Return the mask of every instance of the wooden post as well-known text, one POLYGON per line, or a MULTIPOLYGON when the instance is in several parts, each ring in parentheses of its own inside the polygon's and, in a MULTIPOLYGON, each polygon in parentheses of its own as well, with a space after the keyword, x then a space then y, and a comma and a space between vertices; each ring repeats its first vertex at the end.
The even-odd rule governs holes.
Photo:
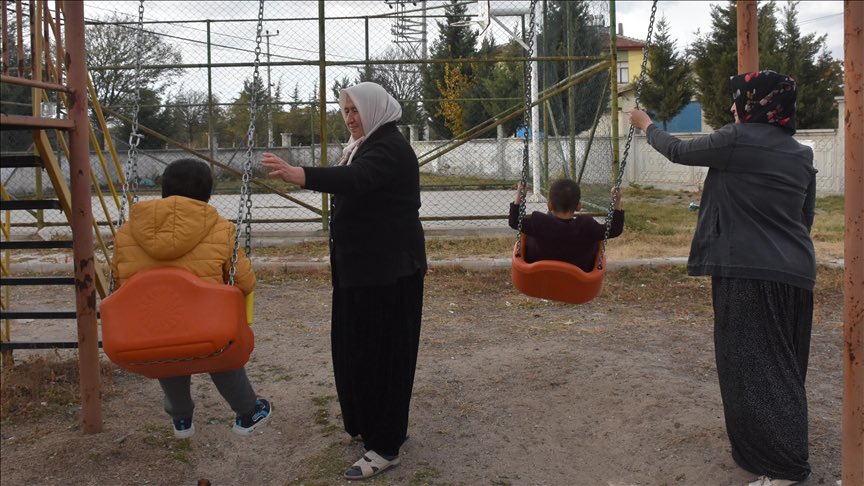
POLYGON ((758 25, 757 0, 739 0, 736 2, 737 18, 738 74, 743 73, 757 71, 759 70, 758 36, 758 25))
POLYGON ((843 352, 844 388, 842 414, 842 485, 864 485, 864 91, 864 65, 864 2, 844 0, 844 84, 845 112, 840 122, 845 133, 845 225, 844 248, 844 345, 843 352))
POLYGON ((89 154, 89 133, 87 71, 85 57, 83 1, 64 1, 67 50, 66 62, 68 85, 72 91, 70 95, 69 118, 76 123, 69 136, 70 153, 71 223, 73 238, 73 254, 75 278, 81 401, 82 405, 82 428, 85 433, 96 433, 102 430, 100 363, 96 309, 97 295, 94 260, 89 154))

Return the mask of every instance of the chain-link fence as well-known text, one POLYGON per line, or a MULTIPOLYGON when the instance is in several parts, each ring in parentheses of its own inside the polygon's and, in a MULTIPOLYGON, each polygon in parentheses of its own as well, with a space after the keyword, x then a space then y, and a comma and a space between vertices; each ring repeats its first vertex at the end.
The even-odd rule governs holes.
MULTIPOLYGON (((158 197, 160 173, 169 162, 191 154, 212 162, 218 182, 214 203, 226 217, 235 219, 241 169, 245 161, 250 99, 257 105, 254 136, 253 211, 254 231, 273 232, 324 228, 325 197, 268 179, 258 163, 262 151, 272 151, 298 165, 326 165, 336 161, 348 136, 336 103, 339 88, 368 79, 382 84, 404 105, 401 127, 421 160, 422 219, 426 228, 505 226, 507 210, 523 168, 523 136, 532 137, 530 183, 541 195, 553 179, 565 176, 580 180, 587 208, 600 212, 608 205, 613 146, 609 105, 609 7, 607 2, 536 2, 535 72, 538 85, 533 89, 524 79, 530 21, 530 1, 391 1, 265 2, 260 46, 256 44, 258 1, 163 2, 143 1, 143 31, 137 36, 139 1, 85 2, 88 60, 95 93, 107 121, 107 133, 98 129, 92 167, 96 168, 111 141, 125 164, 136 87, 136 59, 141 59, 138 120, 144 135, 138 148, 138 191, 140 198, 158 197), (522 113, 526 97, 536 101, 534 130, 525 126, 522 113), (259 83, 252 82, 256 46, 260 51, 259 83)), ((36 170, 3 170, 2 184, 12 198, 24 198, 43 190, 36 170)), ((12 224, 61 224, 63 215, 29 214, 12 224)), ((103 190, 120 176, 110 163, 96 178, 103 190)), ((93 200, 97 218, 117 220, 117 209, 93 200)), ((58 157, 65 165, 65 156, 58 147, 58 157)))

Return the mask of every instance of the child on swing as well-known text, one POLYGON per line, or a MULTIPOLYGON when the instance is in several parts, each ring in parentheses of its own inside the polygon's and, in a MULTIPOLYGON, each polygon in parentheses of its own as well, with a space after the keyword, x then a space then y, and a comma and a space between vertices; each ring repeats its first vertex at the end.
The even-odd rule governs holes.
MULTIPOLYGON (((181 159, 168 164, 162 175, 162 199, 142 201, 131 207, 129 221, 118 230, 111 266, 112 274, 118 288, 136 272, 159 267, 178 267, 189 271, 206 281, 222 284, 228 282, 236 231, 234 224, 219 215, 215 207, 208 204, 213 186, 213 178, 208 165, 195 159, 181 159)), ((230 371, 209 373, 221 396, 229 403, 236 416, 232 431, 246 437, 271 419, 272 409, 268 400, 256 396, 243 367, 230 371)), ((194 403, 190 393, 191 375, 157 379, 164 393, 164 409, 172 418, 175 438, 190 438, 195 432, 193 417, 194 403)), ((239 248, 234 283, 246 296, 255 289, 256 279, 249 260, 239 248)))
MULTIPOLYGON (((582 208, 580 185, 571 179, 563 178, 556 181, 551 185, 547 202, 548 213, 536 211, 525 215, 522 221, 522 231, 526 237, 523 250, 525 262, 531 263, 541 260, 557 260, 575 265, 585 272, 589 272, 593 269, 598 246, 604 239, 606 228, 605 224, 596 221, 593 217, 576 215, 582 208)), ((624 212, 621 208, 620 190, 616 196, 609 237, 613 238, 622 234, 624 223, 624 212)), ((509 227, 518 230, 522 183, 516 189, 515 201, 510 204, 509 227)))

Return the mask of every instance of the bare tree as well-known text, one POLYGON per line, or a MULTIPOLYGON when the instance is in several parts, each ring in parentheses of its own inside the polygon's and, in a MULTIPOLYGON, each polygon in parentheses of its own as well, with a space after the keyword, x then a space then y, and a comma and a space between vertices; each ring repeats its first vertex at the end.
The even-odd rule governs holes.
POLYGON ((402 50, 394 46, 390 46, 377 58, 383 60, 405 60, 406 62, 397 64, 385 63, 370 65, 366 70, 361 70, 360 79, 364 81, 370 81, 378 83, 399 101, 403 109, 402 124, 418 124, 423 122, 418 112, 423 87, 422 79, 419 69, 420 65, 415 63, 406 57, 402 50))
POLYGON ((208 112, 208 97, 206 92, 191 90, 187 91, 182 86, 172 101, 170 109, 173 115, 175 128, 183 134, 182 141, 191 144, 198 142, 203 142, 203 140, 198 140, 202 134, 206 132, 208 112))
POLYGON ((104 105, 118 108, 134 91, 136 82, 134 66, 136 57, 140 52, 142 69, 141 76, 142 86, 160 92, 180 73, 179 68, 167 67, 146 67, 154 65, 168 65, 181 63, 182 55, 177 47, 167 43, 163 38, 145 27, 140 43, 137 39, 137 26, 116 15, 87 26, 86 38, 87 59, 98 100, 104 105))

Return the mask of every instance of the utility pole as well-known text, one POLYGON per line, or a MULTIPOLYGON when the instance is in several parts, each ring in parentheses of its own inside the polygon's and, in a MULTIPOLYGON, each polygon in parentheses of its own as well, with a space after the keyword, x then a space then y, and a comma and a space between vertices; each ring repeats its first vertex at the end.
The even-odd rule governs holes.
POLYGON ((262 37, 266 38, 267 73, 267 83, 268 87, 267 92, 268 96, 267 113, 267 149, 272 148, 274 143, 273 138, 272 115, 272 95, 271 90, 272 86, 271 79, 270 38, 280 35, 278 28, 274 34, 270 34, 268 29, 262 37))

